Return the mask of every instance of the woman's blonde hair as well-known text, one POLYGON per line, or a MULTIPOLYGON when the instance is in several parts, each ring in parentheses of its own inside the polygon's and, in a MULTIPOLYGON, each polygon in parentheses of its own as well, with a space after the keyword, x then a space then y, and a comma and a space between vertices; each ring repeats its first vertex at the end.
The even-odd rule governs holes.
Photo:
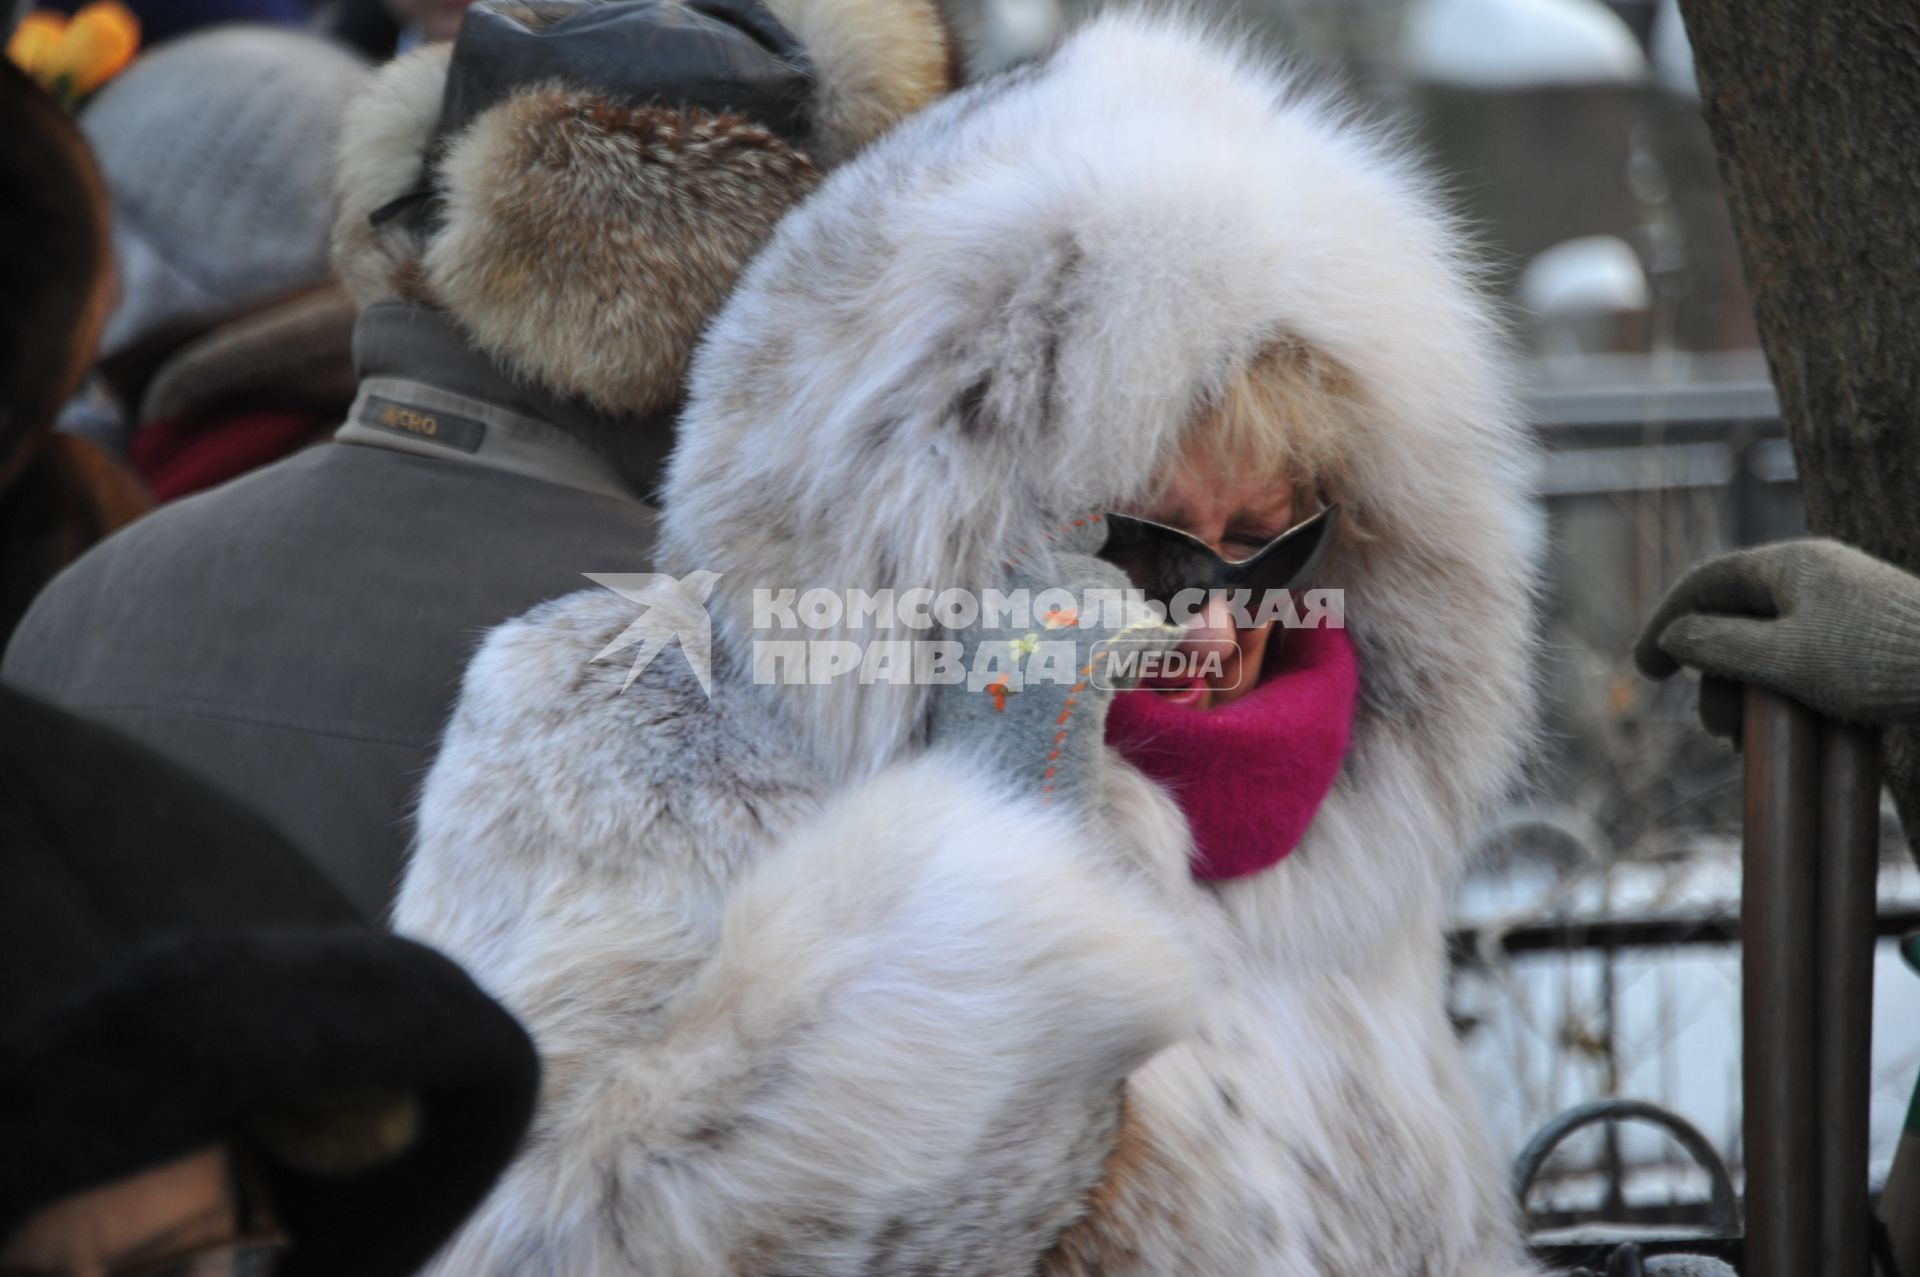
MULTIPOLYGON (((1321 502, 1341 501, 1348 486, 1351 453, 1358 441, 1359 404, 1354 378, 1335 359, 1309 344, 1289 336, 1270 343, 1232 377, 1216 400, 1196 415, 1183 436, 1177 466, 1189 470, 1203 466, 1215 473, 1254 473, 1292 484, 1296 511, 1303 517, 1321 502)), ((1352 532, 1354 510, 1343 510, 1342 524, 1352 532)))

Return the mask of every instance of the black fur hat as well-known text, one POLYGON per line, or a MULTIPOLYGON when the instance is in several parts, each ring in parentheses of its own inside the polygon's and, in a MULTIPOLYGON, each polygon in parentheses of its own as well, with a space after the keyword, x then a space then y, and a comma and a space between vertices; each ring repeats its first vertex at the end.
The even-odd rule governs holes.
POLYGON ((130 740, 0 687, 0 1239, 41 1206, 224 1141, 258 1165, 274 1214, 293 1239, 284 1273, 399 1277, 416 1269, 476 1204, 514 1153, 532 1110, 539 1068, 527 1034, 453 963, 426 947, 374 930, 263 820, 130 740))

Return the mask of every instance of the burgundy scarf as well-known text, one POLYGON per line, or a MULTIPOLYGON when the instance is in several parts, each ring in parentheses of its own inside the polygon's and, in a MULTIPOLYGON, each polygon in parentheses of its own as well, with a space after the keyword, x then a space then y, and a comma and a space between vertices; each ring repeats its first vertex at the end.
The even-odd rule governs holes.
POLYGON ((1349 743, 1358 690, 1357 669, 1352 643, 1345 628, 1276 630, 1262 681, 1251 693, 1217 709, 1195 710, 1144 689, 1116 696, 1108 717, 1106 739, 1130 762, 1169 791, 1187 817, 1194 839, 1193 874, 1203 880, 1224 880, 1256 873, 1280 862, 1296 847, 1338 774, 1349 743))

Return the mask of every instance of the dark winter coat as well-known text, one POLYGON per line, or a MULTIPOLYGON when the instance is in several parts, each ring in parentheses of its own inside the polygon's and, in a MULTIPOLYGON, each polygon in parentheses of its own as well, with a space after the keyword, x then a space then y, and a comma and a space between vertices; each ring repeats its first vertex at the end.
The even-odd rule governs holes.
MULTIPOLYGON (((507 4, 475 7, 454 46, 423 46, 392 62, 348 110, 337 163, 333 267, 362 314, 356 340, 362 392, 338 440, 163 509, 58 579, 27 619, 0 672, 88 715, 120 725, 254 803, 300 841, 365 910, 382 909, 397 880, 408 831, 408 808, 469 656, 488 627, 587 584, 580 573, 647 571, 654 519, 644 500, 664 452, 695 342, 784 213, 834 164, 951 86, 957 57, 933 0, 739 0, 709 6, 632 6, 612 20, 638 51, 693 28, 744 86, 762 76, 805 92, 788 138, 768 111, 712 113, 691 90, 682 104, 634 94, 621 60, 553 58, 561 12, 507 4)), ((583 8, 574 18, 594 26, 605 15, 583 8)))
POLYGON ((257 808, 297 841, 364 912, 378 917, 397 881, 409 831, 408 808, 457 689, 460 672, 484 631, 535 604, 582 588, 584 573, 646 570, 655 516, 639 495, 668 439, 666 428, 629 450, 624 474, 598 448, 613 422, 508 383, 440 311, 385 304, 363 314, 355 344, 363 391, 336 440, 162 509, 102 544, 54 581, 26 615, 0 666, 6 680, 140 739, 257 808))

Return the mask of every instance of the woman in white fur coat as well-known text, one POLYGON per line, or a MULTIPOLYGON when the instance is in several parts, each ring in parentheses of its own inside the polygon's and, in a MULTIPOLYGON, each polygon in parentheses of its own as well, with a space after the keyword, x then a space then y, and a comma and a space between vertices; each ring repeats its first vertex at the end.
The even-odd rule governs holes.
MULTIPOLYGON (((428 784, 395 925, 453 955, 531 1028, 545 1059, 544 1095, 528 1147, 434 1271, 452 1275, 1071 1274, 1506 1277, 1531 1271, 1442 1006, 1444 899, 1474 827, 1509 783, 1530 731, 1531 553, 1527 437, 1502 385, 1492 324, 1430 190, 1394 151, 1226 40, 1179 19, 1118 15, 1092 22, 1050 58, 934 105, 835 174, 781 226, 704 342, 665 495, 660 580, 630 599, 602 590, 550 604, 492 633, 474 661, 428 784), (1322 737, 1298 840, 1195 842, 1206 811, 1092 739, 1089 791, 1061 804, 948 712, 932 686, 756 682, 754 589, 990 583, 1064 511, 1129 510, 1179 522, 1229 559, 1325 498, 1344 510, 1320 583, 1342 588, 1358 697, 1322 737), (628 683, 638 613, 672 617, 689 659, 665 650, 628 683), (690 667, 705 653, 695 603, 710 591, 711 691, 690 667), (1250 475, 1271 509, 1237 509, 1250 475)), ((1287 672, 1290 634, 1240 635, 1248 689, 1200 688, 1178 710, 1222 714, 1287 672)), ((1062 580, 1069 556, 1040 554, 1030 570, 1062 580)))

